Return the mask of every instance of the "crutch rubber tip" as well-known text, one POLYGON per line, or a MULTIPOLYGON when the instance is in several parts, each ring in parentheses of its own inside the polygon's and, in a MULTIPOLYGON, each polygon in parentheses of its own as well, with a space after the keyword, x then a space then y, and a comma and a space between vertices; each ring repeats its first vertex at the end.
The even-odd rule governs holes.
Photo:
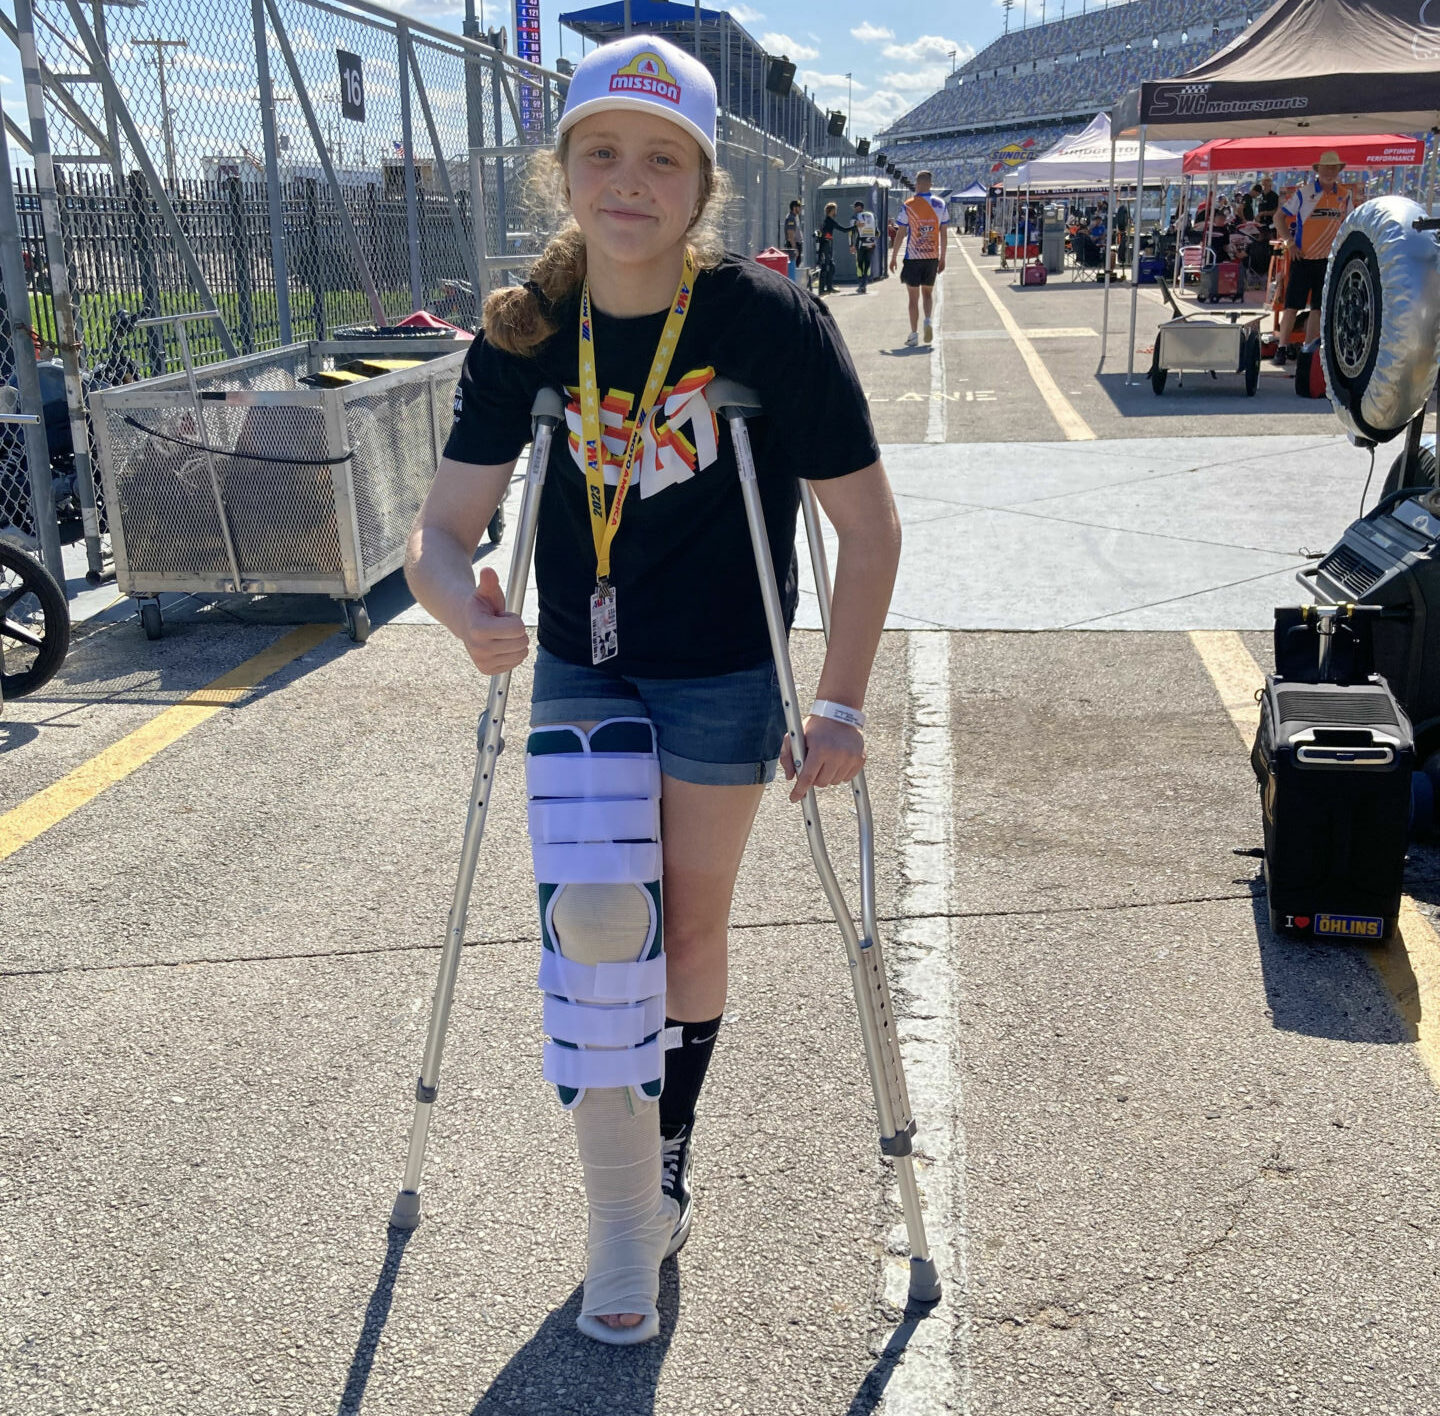
POLYGON ((414 1230, 421 1221, 421 1208, 420 1197, 417 1191, 401 1189, 397 1197, 389 1221, 391 1227, 406 1231, 414 1230))
POLYGON ((910 1262, 911 1266, 909 1292, 910 1301, 927 1304, 937 1302, 942 1294, 942 1283, 933 1257, 922 1259, 912 1258, 910 1262))

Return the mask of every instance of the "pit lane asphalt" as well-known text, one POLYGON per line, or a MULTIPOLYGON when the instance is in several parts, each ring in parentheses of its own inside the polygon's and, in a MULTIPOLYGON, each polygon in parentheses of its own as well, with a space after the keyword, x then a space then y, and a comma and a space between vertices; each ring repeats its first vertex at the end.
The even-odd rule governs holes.
MULTIPOLYGON (((949 1216, 945 1302, 923 1321, 884 1300, 885 1253, 897 1219, 881 1167, 844 960, 793 807, 768 793, 737 892, 729 1017, 702 1109, 695 1234, 663 1281, 663 1339, 639 1353, 596 1348, 573 1332, 583 1254, 573 1142, 539 1078, 533 911, 518 768, 503 759, 474 901, 425 1176, 426 1221, 408 1241, 387 1233, 463 820, 484 683, 393 584, 371 597, 377 632, 362 650, 337 632, 0 863, 4 913, 0 1230, 0 1412, 530 1413, 1205 1412, 1425 1413, 1435 1406, 1440 1105, 1415 1043, 1361 949, 1294 945, 1269 934, 1257 874, 1258 814, 1245 750, 1187 629, 1235 629, 1263 665, 1269 606, 1290 599, 1301 545, 1325 546, 1354 513, 1366 465, 1311 408, 1238 427, 1208 387, 1209 413, 1112 415, 1050 339, 1035 344, 1100 440, 1060 445, 1054 423, 1011 438, 1010 405, 1037 402, 1018 355, 997 404, 950 402, 943 449, 874 404, 907 527, 906 568, 867 704, 879 882, 893 975, 911 977, 907 929, 938 929, 951 1003, 937 1018, 923 992, 896 989, 906 1036, 931 1030, 949 1049, 948 1104, 918 1118, 925 1192, 949 1216), (916 785, 937 726, 949 745, 943 831, 916 815, 916 785), (903 848, 943 838, 948 903, 933 920, 903 848), (942 643, 946 701, 922 707, 911 645, 942 643), (927 1386, 906 1354, 939 1351, 950 1381, 927 1386)), ((59 680, 0 716, 0 812, 13 808, 306 620, 334 618, 323 601, 175 603, 163 641, 147 643, 133 617, 87 625, 59 680)), ((881 356, 900 292, 834 299, 866 385, 924 358, 881 356)), ((1440 902, 1440 856, 1413 851, 1406 886, 1427 918, 1440 902)), ((836 863, 854 880, 844 797, 824 798, 836 863)), ((798 677, 813 684, 822 648, 804 626, 793 637, 798 677)), ((963 264, 948 271, 942 331, 965 310, 963 264)), ((1089 295, 1090 291, 1000 291, 1020 320, 1033 297, 1089 295)), ((996 369, 1014 345, 957 339, 978 352, 996 369)))

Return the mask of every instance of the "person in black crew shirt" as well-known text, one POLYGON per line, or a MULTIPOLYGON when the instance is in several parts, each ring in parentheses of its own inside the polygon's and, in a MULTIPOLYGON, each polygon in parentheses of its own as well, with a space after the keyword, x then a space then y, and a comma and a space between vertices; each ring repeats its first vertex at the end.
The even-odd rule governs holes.
POLYGON ((574 1109, 590 1212, 590 1258, 579 1325, 589 1337, 618 1344, 656 1336, 659 1262, 685 1239, 690 1221, 689 1157, 696 1103, 724 1007, 730 895, 765 784, 782 765, 798 803, 809 788, 849 782, 865 762, 862 704, 899 560, 899 525, 862 390, 836 325, 823 304, 793 282, 717 244, 714 81, 694 59, 655 36, 641 33, 591 51, 573 73, 554 161, 572 220, 540 255, 525 286, 493 292, 459 382, 453 430, 407 549, 407 576, 418 601, 458 637, 483 674, 515 668, 530 655, 529 637, 488 566, 475 582, 472 556, 529 437, 532 398, 543 385, 565 390, 567 427, 554 440, 538 518, 539 649, 534 668, 531 726, 591 725, 628 714, 654 723, 661 773, 666 1042, 663 1090, 657 1105, 636 1101, 598 1138, 608 1153, 604 1168, 590 1165, 597 1105, 622 1087, 598 1082, 574 1109), (804 720, 804 769, 794 776, 730 434, 700 396, 713 377, 733 378, 757 392, 763 412, 749 421, 758 485, 788 626, 797 602, 798 477, 808 478, 838 536, 831 632, 813 708, 804 720), (633 1171, 624 1265, 595 1236, 602 1194, 633 1171), (603 469, 603 512, 613 523, 623 464, 638 446, 606 575, 587 491, 603 469), (612 591, 610 632, 597 633, 592 602, 612 591), (622 1273, 626 1300, 591 1298, 622 1273), (590 443, 601 443, 603 467, 586 465, 590 443), (645 417, 642 391, 657 384, 663 385, 645 417), (667 364, 664 349, 685 311, 667 364))
POLYGON ((836 203, 832 202, 825 205, 822 229, 817 233, 819 246, 820 294, 835 294, 834 275, 834 237, 837 232, 851 233, 854 226, 846 226, 839 222, 836 203))

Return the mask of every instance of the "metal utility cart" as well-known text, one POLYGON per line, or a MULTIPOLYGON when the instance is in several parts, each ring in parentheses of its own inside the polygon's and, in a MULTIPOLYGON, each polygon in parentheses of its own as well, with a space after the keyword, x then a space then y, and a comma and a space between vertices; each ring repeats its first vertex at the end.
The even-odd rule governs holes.
POLYGON ((1151 387, 1157 396, 1164 393, 1169 373, 1180 372, 1182 385, 1184 371, 1208 373, 1213 377, 1221 373, 1243 374, 1246 395, 1253 396, 1257 389, 1261 363, 1260 314, 1254 314, 1242 319, 1243 311, 1237 310, 1226 314, 1181 311, 1165 281, 1158 284, 1177 317, 1158 328, 1150 372, 1151 387))
POLYGON ((370 623, 362 596, 402 564, 408 532, 432 479, 451 423, 455 385, 469 342, 460 338, 328 340, 299 344, 194 368, 185 323, 215 317, 212 312, 140 322, 175 323, 185 369, 181 373, 98 391, 90 396, 118 586, 138 600, 147 637, 162 635, 159 593, 327 594, 342 602, 348 634, 359 643, 368 637, 370 623))

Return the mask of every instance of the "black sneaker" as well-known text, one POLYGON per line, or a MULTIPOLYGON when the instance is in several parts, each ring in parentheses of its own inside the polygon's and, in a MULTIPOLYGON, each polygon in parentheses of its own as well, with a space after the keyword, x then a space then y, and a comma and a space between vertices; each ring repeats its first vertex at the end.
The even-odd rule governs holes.
POLYGON ((688 1131, 675 1138, 662 1137, 662 1190, 664 1194, 676 1200, 680 1211, 672 1236, 664 1255, 667 1259, 674 1254, 685 1244, 690 1231, 692 1216, 692 1195, 690 1183, 691 1165, 691 1138, 688 1131))

